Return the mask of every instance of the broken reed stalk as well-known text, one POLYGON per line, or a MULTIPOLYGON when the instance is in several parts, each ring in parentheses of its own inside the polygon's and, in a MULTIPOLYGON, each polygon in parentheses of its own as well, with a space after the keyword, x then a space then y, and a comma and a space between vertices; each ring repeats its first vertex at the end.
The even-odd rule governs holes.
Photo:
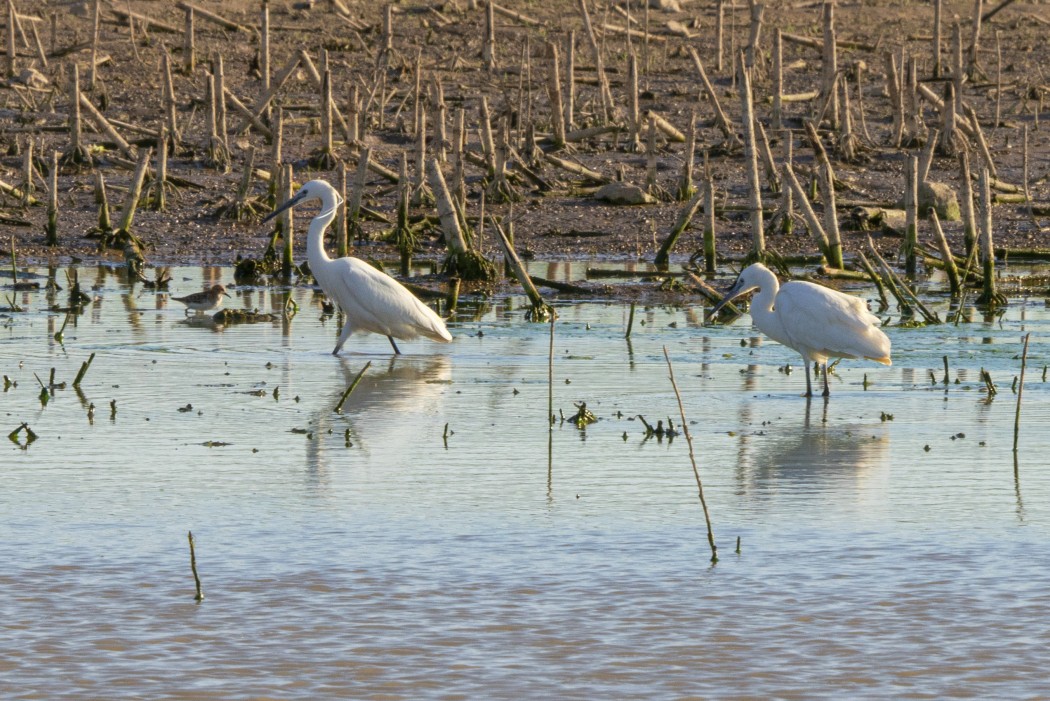
POLYGON ((574 128, 575 116, 574 112, 575 96, 575 30, 569 30, 567 34, 566 43, 566 65, 565 69, 566 77, 565 84, 566 88, 565 97, 563 105, 564 109, 564 113, 563 122, 567 130, 574 128))
POLYGON ((436 158, 428 160, 428 177, 435 199, 440 222, 446 245, 450 254, 459 255, 466 253, 468 249, 465 237, 464 237, 455 205, 450 195, 438 162, 436 158))
POLYGON ((482 53, 482 58, 484 66, 487 71, 492 72, 496 70, 496 59, 495 16, 494 3, 490 1, 486 5, 484 39, 482 53))
POLYGON ((1018 449, 1019 433, 1021 410, 1021 406, 1028 349, 1031 332, 1025 334, 1021 360, 1021 366, 1018 385, 1013 440, 1013 452, 1016 453, 1018 449))
POLYGON ((335 232, 336 244, 337 258, 347 257, 348 253, 348 244, 347 209, 346 203, 347 201, 347 186, 348 182, 347 173, 347 168, 344 166, 339 168, 339 191, 341 199, 341 203, 337 206, 336 228, 335 232))
MULTIPOLYGON (((782 172, 780 176, 781 188, 781 199, 780 212, 781 220, 779 230, 784 234, 793 234, 795 221, 794 198, 794 190, 790 185, 786 185, 786 173, 782 172)), ((787 165, 793 163, 793 136, 791 130, 783 130, 783 163, 787 165)))
POLYGON ((934 313, 919 299, 917 295, 890 267, 874 246, 869 235, 868 240, 870 250, 879 263, 883 271, 886 283, 900 304, 903 316, 909 316, 913 314, 912 307, 918 308, 926 323, 941 323, 938 315, 934 313))
MULTIPOLYGON (((816 239, 818 247, 830 266, 834 255, 825 231, 810 202, 803 187, 795 174, 790 162, 785 161, 783 168, 787 185, 790 190, 794 195, 812 235, 816 239)), ((842 263, 840 258, 838 264, 832 267, 842 268, 842 263)), ((841 256, 841 246, 838 250, 841 256)))
POLYGON ((708 98, 714 111, 715 123, 724 136, 724 145, 728 149, 741 145, 735 129, 720 105, 717 94, 707 75, 702 62, 694 47, 688 46, 688 50, 698 73, 708 98))
POLYGON ((82 381, 95 357, 95 353, 91 353, 89 357, 82 365, 76 376, 71 385, 75 388, 79 387, 82 381))
POLYGON ((355 176, 353 190, 344 206, 346 213, 347 238, 355 241, 362 237, 360 218, 362 201, 367 178, 371 151, 370 147, 365 146, 360 150, 355 176))
POLYGON ((625 335, 625 339, 630 339, 633 327, 634 320, 636 309, 636 302, 632 301, 630 305, 629 313, 626 331, 625 335))
POLYGON ((901 92, 900 71, 895 55, 891 52, 887 52, 884 57, 885 62, 886 87, 893 110, 893 121, 890 133, 890 144, 895 148, 900 148, 903 138, 903 126, 904 122, 903 111, 903 101, 901 92))
POLYGON ((152 209, 156 211, 163 211, 166 207, 167 163, 167 128, 163 123, 159 129, 158 133, 157 148, 157 168, 153 186, 152 209))
MULTIPOLYGON (((281 270, 283 276, 286 280, 290 279, 294 268, 294 244, 292 208, 288 208, 281 214, 279 219, 284 245, 281 270)), ((293 196, 293 165, 284 163, 281 168, 281 175, 279 189, 279 202, 283 203, 293 196)))
POLYGON ((101 170, 94 171, 95 179, 95 199, 99 206, 97 230, 102 236, 103 243, 106 237, 112 233, 112 228, 106 188, 103 174, 101 170))
POLYGON ((689 130, 686 136, 686 144, 683 154, 683 165, 675 195, 679 201, 685 201, 697 193, 693 178, 696 141, 696 116, 694 111, 690 116, 689 130))
POLYGON ((688 426, 680 393, 675 380, 673 368, 666 346, 662 349, 668 367, 670 380, 679 406, 682 430, 687 443, 689 456, 698 489, 699 498, 702 506, 707 528, 708 541, 711 551, 711 563, 715 564, 718 560, 717 551, 708 506, 704 495, 702 482, 697 465, 692 439, 688 426))
POLYGON ((835 26, 834 25, 834 2, 823 2, 823 60, 822 64, 823 76, 821 91, 822 97, 828 101, 828 107, 827 115, 831 128, 835 129, 839 126, 840 114, 840 108, 836 86, 839 77, 835 26))
POLYGON ((551 55, 550 75, 548 85, 548 93, 551 107, 552 143, 557 150, 565 146, 566 125, 565 118, 565 109, 562 98, 562 90, 560 76, 558 47, 554 42, 548 42, 548 49, 551 55))
POLYGON ((957 298, 961 291, 961 284, 955 260, 943 231, 937 214, 935 208, 931 208, 929 213, 935 235, 936 243, 941 254, 942 260, 944 264, 946 273, 949 279, 951 298, 957 298))
POLYGON ((116 231, 125 233, 131 238, 130 230, 137 207, 142 194, 142 190, 152 151, 151 149, 143 149, 139 155, 132 181, 125 202, 120 221, 116 231))
MULTIPOLYGON (((547 419, 549 432, 553 429, 554 421, 553 404, 554 352, 555 326, 556 316, 552 314, 549 323, 550 328, 549 339, 548 370, 548 404, 547 419)), ((632 304, 632 313, 633 311, 633 302, 632 304)))
POLYGON ((265 111, 276 94, 296 72, 300 65, 301 59, 300 54, 295 54, 271 83, 268 89, 264 89, 251 108, 251 118, 246 116, 234 130, 235 135, 246 131, 252 123, 252 119, 258 119, 265 111))
POLYGON ((440 77, 435 75, 431 82, 432 89, 431 102, 434 112, 432 144, 434 150, 440 163, 444 164, 447 162, 446 147, 448 141, 447 130, 447 105, 444 99, 444 92, 440 77))
POLYGON ((334 413, 342 413, 342 407, 361 380, 365 372, 371 366, 371 361, 367 361, 360 371, 359 371, 343 394, 333 410, 334 413))
POLYGON ((629 131, 627 149, 635 153, 641 151, 641 141, 640 134, 642 126, 641 121, 639 101, 638 69, 636 55, 632 53, 628 57, 627 98, 627 119, 629 131))
POLYGON ((958 154, 962 187, 960 199, 962 221, 964 232, 964 254, 969 256, 976 246, 977 238, 977 229, 974 203, 972 179, 970 170, 968 149, 964 144, 958 154))
POLYGON ((748 207, 750 212, 752 235, 752 247, 749 257, 762 261, 766 255, 762 206, 755 132, 755 125, 750 76, 742 54, 737 57, 739 69, 740 87, 745 156, 749 193, 748 207))
POLYGON ((773 73, 772 77, 773 83, 773 102, 771 118, 771 128, 779 132, 783 127, 783 86, 782 35, 781 30, 778 26, 774 32, 773 65, 773 73))
POLYGON ((136 155, 135 151, 130 145, 119 133, 105 116, 94 106, 82 91, 80 94, 80 104, 89 114, 98 127, 104 131, 110 139, 114 141, 125 155, 129 158, 134 159, 136 155))
POLYGON ((201 582, 198 574, 195 555, 195 545, 192 531, 188 531, 188 538, 190 553, 190 559, 191 569, 195 584, 195 601, 200 602, 204 599, 201 582))
POLYGON ((1005 303, 1005 298, 996 291, 994 252, 993 240, 992 201, 989 170, 986 168, 981 170, 980 179, 981 209, 980 225, 981 229, 981 259, 983 271, 983 290, 978 300, 981 304, 996 305, 1005 303))
POLYGON ((50 169, 49 202, 47 216, 47 223, 45 228, 46 234, 45 244, 52 247, 58 245, 58 228, 57 224, 58 210, 58 169, 59 155, 57 151, 53 151, 51 160, 50 169))
POLYGON ((916 156, 908 156, 905 174, 905 199, 906 221, 904 245, 905 263, 905 271, 908 278, 913 278, 917 272, 917 257, 916 253, 918 208, 918 162, 916 156))
MULTIPOLYGON (((92 28, 92 35, 88 83, 90 90, 95 91, 97 80, 98 48, 100 37, 100 26, 101 0, 97 0, 93 3, 92 28)), ((15 22, 16 16, 13 1, 9 0, 10 14, 10 19, 15 22)), ((12 45, 13 43, 13 28, 12 31, 12 45)))
POLYGON ((480 100, 479 111, 480 139, 485 160, 486 176, 489 180, 494 176, 496 168, 495 155, 495 145, 491 127, 491 117, 487 97, 483 95, 480 100))
POLYGON ((497 233, 505 255, 510 263, 512 271, 522 286, 530 301, 532 307, 526 318, 532 321, 544 321, 557 316, 553 308, 544 301, 532 282, 530 277, 499 222, 493 217, 489 219, 497 233))
POLYGON ((703 182, 704 208, 703 247, 705 263, 705 272, 714 273, 716 269, 716 245, 715 212, 714 202, 715 198, 715 189, 713 180, 708 174, 703 182))
POLYGON ((195 25, 194 9, 191 7, 185 7, 185 13, 183 51, 183 69, 186 74, 192 74, 195 68, 195 58, 196 54, 195 41, 195 25))
POLYGON ((63 157, 63 162, 69 165, 78 165, 91 162, 90 152, 82 146, 82 120, 79 96, 80 92, 79 66, 74 63, 72 70, 71 90, 69 116, 70 143, 63 157))
POLYGON ((270 88, 270 29, 269 4, 268 0, 262 0, 260 18, 259 68, 261 80, 261 88, 265 92, 270 88))
POLYGON ((880 310, 885 310, 888 306, 888 300, 886 294, 886 289, 884 283, 862 251, 858 251, 858 256, 865 271, 876 287, 880 297, 880 310))
POLYGON ((588 43, 591 48, 597 78, 602 109, 602 124, 608 124, 614 115, 615 109, 608 78, 605 72, 603 54, 595 34, 587 7, 587 0, 579 0, 579 6, 588 43))
MULTIPOLYGON (((882 271, 882 278, 884 283, 891 293, 897 300, 902 317, 910 317, 914 315, 914 311, 909 301, 901 291, 896 282, 891 270, 886 262, 874 246, 870 236, 868 236, 868 247, 874 257, 879 264, 882 271)), ((868 263, 869 273, 873 278, 876 276, 868 263)), ((866 261, 862 253, 862 261, 866 261)))
POLYGON ((704 201, 704 193, 700 192, 694 195, 692 199, 680 210, 677 220, 671 231, 663 242, 655 257, 654 264, 659 267, 666 267, 669 262, 669 254, 681 235, 689 225, 704 201))
POLYGON ((829 161, 825 160, 823 167, 819 169, 819 176, 821 181, 824 199, 824 221, 829 242, 829 264, 833 267, 841 269, 843 264, 842 246, 837 217, 834 183, 834 175, 829 161))
POLYGON ((969 72, 972 77, 981 71, 978 64, 979 42, 982 18, 982 10, 983 0, 974 0, 974 9, 972 23, 972 32, 970 46, 969 72))
POLYGON ((213 62, 215 85, 215 107, 216 129, 227 155, 230 151, 229 147, 225 98, 226 91, 225 84, 224 62, 221 52, 216 52, 213 62))

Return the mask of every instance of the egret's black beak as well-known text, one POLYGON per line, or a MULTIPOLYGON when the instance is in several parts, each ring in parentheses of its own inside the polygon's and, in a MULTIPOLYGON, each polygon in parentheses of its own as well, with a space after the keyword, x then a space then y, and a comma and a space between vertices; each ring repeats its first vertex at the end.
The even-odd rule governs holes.
POLYGON ((283 203, 269 215, 262 220, 262 223, 266 223, 284 211, 295 205, 304 199, 307 194, 304 190, 300 192, 283 203))
POLYGON ((750 291, 755 288, 745 286, 747 285, 739 277, 731 289, 727 292, 719 303, 708 313, 707 320, 709 321, 715 318, 718 313, 727 305, 736 298, 750 291))

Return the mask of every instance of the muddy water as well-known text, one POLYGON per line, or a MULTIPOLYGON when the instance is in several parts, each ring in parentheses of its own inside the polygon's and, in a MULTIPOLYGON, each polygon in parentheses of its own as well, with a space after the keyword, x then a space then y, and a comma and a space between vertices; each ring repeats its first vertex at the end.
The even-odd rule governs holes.
MULTIPOLYGON (((1044 695, 1050 613, 1050 490, 1046 348, 1050 317, 1041 301, 1015 300, 1003 316, 950 327, 888 328, 895 349, 892 369, 850 361, 837 367, 830 401, 801 399, 804 378, 797 356, 753 332, 746 318, 726 328, 701 327, 702 308, 639 308, 630 345, 623 340, 628 308, 619 303, 562 303, 555 331, 554 412, 569 417, 581 400, 600 420, 583 430, 560 421, 547 433, 549 327, 524 322, 520 298, 460 309, 452 344, 402 343, 403 356, 392 360, 385 338, 354 336, 341 359, 330 356, 338 330, 306 289, 291 292, 300 309, 292 321, 222 327, 184 315, 179 304, 89 268, 81 281, 97 284, 99 301, 55 342, 62 318, 46 314, 45 293, 18 293, 26 312, 0 318, 0 371, 18 384, 0 394, 4 434, 26 421, 39 438, 29 446, 3 441, 0 505, 0 690, 4 698, 421 698, 948 697, 1018 698, 1044 695), (680 422, 661 347, 673 360, 720 550, 713 568, 684 437, 645 439, 640 419, 680 422), (1018 458, 1011 450, 1021 335, 1032 331, 1018 458), (90 353, 97 354, 78 395, 66 387, 42 407, 36 376, 69 382, 90 353), (194 531, 205 601, 194 603, 186 531, 194 531), (331 409, 366 362, 373 363, 339 415, 331 409), (1000 392, 990 402, 978 376, 988 369, 1000 392), (949 384, 942 384, 944 354, 950 354, 949 384)), ((286 297, 259 289, 238 289, 227 306, 279 311, 286 297)), ((229 270, 175 270, 175 293, 230 279, 229 270)))

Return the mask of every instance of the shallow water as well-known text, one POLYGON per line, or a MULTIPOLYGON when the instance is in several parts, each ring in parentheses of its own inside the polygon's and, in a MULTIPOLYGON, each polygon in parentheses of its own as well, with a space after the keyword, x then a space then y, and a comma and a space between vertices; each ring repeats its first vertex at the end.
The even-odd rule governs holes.
MULTIPOLYGON (((384 338, 354 335, 340 359, 329 355, 339 330, 307 289, 290 293, 301 309, 291 321, 218 328, 105 270, 83 269, 100 300, 55 342, 63 317, 47 314, 44 292, 17 294, 27 312, 0 317, 0 371, 19 384, 0 394, 4 434, 26 422, 39 439, 4 443, 0 500, 0 690, 4 698, 441 698, 930 697, 1030 698, 1045 695, 1050 621, 1050 476, 1047 472, 1049 389, 1043 377, 1050 316, 1042 300, 1015 300, 1002 316, 952 327, 886 328, 894 344, 894 367, 844 361, 835 371, 830 401, 801 399, 805 381, 797 354, 760 337, 746 317, 729 327, 701 327, 703 308, 639 308, 629 345, 623 337, 629 310, 620 303, 561 303, 555 333, 553 412, 569 417, 582 400, 600 419, 582 431, 562 421, 547 431, 549 325, 526 323, 520 298, 461 308, 450 345, 407 342, 395 361, 384 338), (645 439, 640 420, 681 423, 662 347, 673 360, 721 559, 713 568, 685 437, 645 439), (1032 332, 1017 461, 1011 451, 1021 337, 1032 332), (60 388, 43 408, 35 375, 69 383, 90 352, 97 354, 78 395, 60 388), (186 531, 193 530, 206 600, 194 603, 186 531), (357 372, 371 363, 340 415, 331 411, 357 372), (988 369, 1000 392, 988 402, 979 369, 988 369), (950 383, 942 384, 944 354, 950 354, 950 383)), ((184 293, 232 276, 227 269, 174 270, 173 292, 184 293)), ((263 289, 236 289, 226 306, 280 310, 286 297, 263 289)))

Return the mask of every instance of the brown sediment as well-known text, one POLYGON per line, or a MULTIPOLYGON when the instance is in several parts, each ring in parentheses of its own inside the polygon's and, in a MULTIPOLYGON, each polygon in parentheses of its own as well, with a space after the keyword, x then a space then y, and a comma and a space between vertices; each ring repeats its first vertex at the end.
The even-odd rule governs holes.
MULTIPOLYGON (((754 21, 717 21, 721 2, 690 6, 680 12, 652 11, 651 28, 643 37, 611 30, 587 2, 528 4, 515 0, 488 7, 317 3, 309 11, 247 0, 164 4, 134 0, 117 10, 106 3, 87 3, 87 14, 59 13, 53 47, 41 61, 38 47, 15 41, 13 79, 0 89, 0 129, 6 146, 28 133, 38 155, 61 150, 57 246, 46 246, 47 209, 20 201, 25 151, 13 146, 0 156, 0 218, 32 222, 13 230, 22 262, 120 260, 85 236, 98 223, 89 170, 76 167, 87 149, 112 188, 133 186, 131 169, 141 151, 164 141, 155 136, 162 124, 169 132, 168 182, 190 181, 205 188, 167 199, 164 210, 138 210, 134 227, 151 264, 234 264, 238 256, 261 257, 273 228, 213 217, 216 201, 268 196, 269 184, 256 177, 250 193, 239 193, 253 149, 258 172, 278 173, 268 131, 283 139, 282 160, 295 166, 297 183, 318 176, 338 185, 343 166, 359 162, 362 147, 369 148, 371 171, 359 198, 365 210, 395 218, 397 165, 407 151, 414 183, 429 183, 418 170, 434 156, 452 186, 451 199, 466 219, 474 219, 487 189, 486 216, 513 218, 516 250, 534 259, 653 261, 659 249, 650 232, 672 231, 683 204, 671 201, 629 207, 604 204, 588 196, 593 183, 621 179, 659 191, 688 193, 682 162, 687 149, 707 153, 719 218, 706 211, 675 242, 671 262, 683 263, 703 249, 703 228, 717 226, 719 259, 742 259, 754 246, 762 210, 777 211, 785 199, 769 187, 783 170, 783 158, 768 166, 785 132, 803 132, 805 120, 821 119, 815 132, 834 162, 835 205, 840 215, 862 202, 888 207, 901 199, 904 166, 941 129, 940 149, 928 152, 931 179, 967 191, 952 146, 973 149, 972 167, 987 168, 997 184, 1016 184, 1021 203, 995 203, 995 245, 1012 250, 1050 247, 1049 221, 1036 215, 1050 198, 1050 133, 1038 127, 1037 111, 1050 91, 1040 67, 1050 64, 1050 47, 1026 3, 1016 3, 983 20, 985 36, 997 35, 996 45, 972 43, 979 34, 970 7, 958 7, 961 28, 934 48, 934 6, 864 2, 835 7, 833 20, 818 4, 768 5, 759 25, 785 31, 758 33, 754 21), (742 151, 741 87, 751 84, 757 134, 768 177, 755 202, 742 151), (716 22, 726 45, 747 49, 746 62, 755 64, 746 82, 734 78, 740 57, 725 61, 713 39, 716 22), (652 116, 656 151, 634 142, 641 124, 624 121, 652 116), (214 79, 216 141, 202 99, 214 79), (441 142, 457 115, 464 115, 465 153, 457 129, 451 145, 441 142), (220 143, 229 147, 230 172, 214 163, 220 143), (318 149, 333 156, 311 171, 306 160, 318 149), (1025 177, 1022 148, 1026 126, 1031 172, 1025 177), (48 84, 18 81, 32 67, 48 84), (814 90, 821 98, 802 103, 787 98, 814 90), (670 32, 671 22, 690 28, 692 39, 670 32), (283 109, 284 134, 274 128, 275 106, 283 109), (584 52, 571 51, 570 31, 583 41, 584 52), (556 158, 529 157, 565 144, 556 158), (221 124, 226 107, 238 113, 227 129, 221 124), (72 87, 76 68, 89 79, 72 87), (262 17, 269 27, 260 51, 262 17), (833 55, 838 79, 827 69, 833 55), (193 15, 192 35, 182 31, 193 15), (442 162, 446 146, 454 163, 442 162)), ((395 259, 399 252, 385 237, 389 224, 350 217, 352 253, 395 259)), ((767 225, 764 246, 786 257, 820 252, 813 236, 800 224, 789 233, 767 225)), ((437 226, 422 226, 414 259, 444 260, 445 243, 437 226)), ((801 181, 826 172, 818 166, 813 142, 792 154, 801 181)), ((848 268, 865 245, 865 232, 842 231, 842 253, 848 268)), ((943 223, 948 249, 968 252, 963 223, 943 223)), ((427 197, 419 197, 409 213, 413 226, 436 214, 427 197)), ((874 244, 892 262, 902 239, 883 235, 874 244)), ((919 221, 918 243, 937 250, 933 225, 919 221)), ((292 254, 298 261, 305 257, 301 235, 292 254)), ((44 1, 36 11, 47 18, 54 8, 44 1)), ((802 196, 788 178, 796 207, 802 196)), ((816 202, 814 222, 827 202, 816 202)), ((480 253, 496 258, 491 243, 480 253)))

